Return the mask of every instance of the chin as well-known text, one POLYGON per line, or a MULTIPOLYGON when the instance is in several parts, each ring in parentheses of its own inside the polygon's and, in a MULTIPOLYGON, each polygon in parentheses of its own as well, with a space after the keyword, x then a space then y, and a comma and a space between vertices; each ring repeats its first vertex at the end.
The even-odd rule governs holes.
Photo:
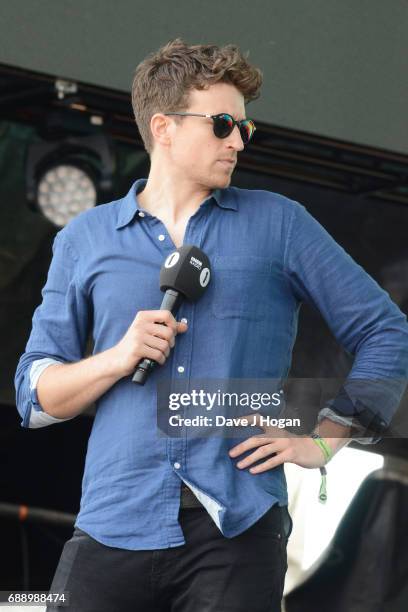
POLYGON ((218 178, 213 177, 211 182, 213 185, 212 189, 221 188, 225 188, 229 186, 231 182, 231 174, 225 174, 224 176, 216 177, 218 178))
POLYGON ((225 178, 222 182, 224 184, 220 185, 220 188, 226 188, 230 186, 232 177, 231 178, 231 175, 226 177, 225 178))

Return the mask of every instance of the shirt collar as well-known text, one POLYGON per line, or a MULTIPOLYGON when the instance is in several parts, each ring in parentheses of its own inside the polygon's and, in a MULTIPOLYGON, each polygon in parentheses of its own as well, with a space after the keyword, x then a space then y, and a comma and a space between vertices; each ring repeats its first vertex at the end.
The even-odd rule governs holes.
MULTIPOLYGON (((142 178, 135 181, 127 194, 121 201, 116 225, 115 226, 117 230, 129 224, 140 210, 137 199, 137 193, 141 191, 147 182, 147 178, 142 178)), ((233 195, 226 189, 220 189, 216 188, 204 201, 205 202, 211 199, 221 208, 233 210, 237 211, 237 203, 233 195)))

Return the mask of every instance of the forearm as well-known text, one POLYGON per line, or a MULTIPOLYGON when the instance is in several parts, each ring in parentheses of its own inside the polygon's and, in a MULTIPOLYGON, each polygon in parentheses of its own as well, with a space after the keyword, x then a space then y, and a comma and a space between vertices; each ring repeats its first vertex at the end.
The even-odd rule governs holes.
POLYGON ((56 418, 71 418, 81 413, 95 401, 124 375, 118 369, 114 349, 110 349, 75 363, 50 365, 41 375, 37 383, 37 395, 39 403, 45 412, 56 418))

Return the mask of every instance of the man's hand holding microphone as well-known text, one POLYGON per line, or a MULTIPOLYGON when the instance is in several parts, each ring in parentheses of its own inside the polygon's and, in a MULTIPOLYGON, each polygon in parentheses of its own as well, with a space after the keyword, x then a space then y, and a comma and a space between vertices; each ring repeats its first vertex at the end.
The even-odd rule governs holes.
POLYGON ((138 312, 135 318, 125 334, 118 344, 110 350, 113 355, 122 376, 128 376, 134 372, 138 363, 145 358, 151 359, 161 365, 164 364, 175 344, 175 338, 177 334, 186 332, 188 328, 186 319, 177 322, 170 310, 143 310, 138 312))

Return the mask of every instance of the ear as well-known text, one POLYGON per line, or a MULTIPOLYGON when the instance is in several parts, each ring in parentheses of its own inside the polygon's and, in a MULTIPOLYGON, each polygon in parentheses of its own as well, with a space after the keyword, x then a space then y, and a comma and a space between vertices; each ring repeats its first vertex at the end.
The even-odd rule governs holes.
POLYGON ((161 113, 155 113, 152 117, 150 123, 150 127, 154 141, 164 146, 168 146, 171 142, 172 132, 174 128, 174 122, 172 122, 170 118, 161 113))

